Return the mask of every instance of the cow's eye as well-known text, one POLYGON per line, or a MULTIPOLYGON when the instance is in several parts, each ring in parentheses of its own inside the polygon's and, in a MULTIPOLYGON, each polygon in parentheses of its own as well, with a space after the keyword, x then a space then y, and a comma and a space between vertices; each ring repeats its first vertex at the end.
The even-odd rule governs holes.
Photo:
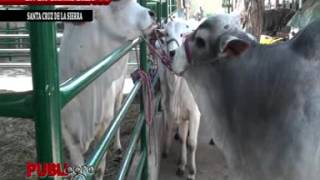
POLYGON ((205 43, 204 39, 203 39, 199 37, 198 36, 195 40, 196 46, 199 48, 204 48, 206 44, 205 43))

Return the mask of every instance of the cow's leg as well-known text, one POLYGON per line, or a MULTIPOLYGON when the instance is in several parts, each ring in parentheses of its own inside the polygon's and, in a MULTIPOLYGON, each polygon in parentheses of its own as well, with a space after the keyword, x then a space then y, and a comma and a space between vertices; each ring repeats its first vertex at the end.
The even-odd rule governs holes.
POLYGON ((161 106, 163 114, 163 122, 165 123, 164 142, 164 148, 162 153, 162 157, 165 158, 167 158, 170 148, 170 143, 171 145, 170 139, 169 139, 171 135, 171 127, 172 125, 170 124, 172 120, 170 117, 168 109, 169 104, 168 90, 168 86, 166 81, 164 81, 165 77, 163 70, 160 68, 164 68, 161 66, 160 65, 159 71, 161 87, 161 106))
MULTIPOLYGON (((97 180, 103 180, 104 172, 105 172, 106 162, 106 156, 107 152, 106 152, 101 160, 100 164, 98 165, 97 169, 94 170, 94 179, 97 180)), ((101 127, 98 131, 96 138, 96 140, 101 140, 101 139, 103 135, 106 130, 105 123, 101 123, 100 127, 101 127)))
POLYGON ((166 129, 165 146, 164 151, 162 156, 164 157, 162 158, 166 158, 168 156, 172 143, 174 127, 174 122, 175 120, 171 114, 168 110, 168 108, 167 107, 165 111, 164 109, 164 117, 166 120, 166 129))
POLYGON ((188 180, 194 180, 196 175, 196 155, 197 143, 198 133, 200 122, 200 112, 190 113, 189 129, 188 146, 190 151, 191 159, 191 165, 190 167, 188 176, 188 180))
POLYGON ((161 94, 164 94, 162 101, 163 111, 163 116, 165 124, 165 131, 166 129, 165 135, 165 139, 164 150, 162 156, 163 158, 167 158, 168 155, 171 147, 173 135, 172 137, 174 125, 174 120, 172 112, 170 109, 170 102, 171 104, 168 88, 166 82, 164 83, 163 84, 163 93, 161 94))
POLYGON ((179 125, 179 130, 181 141, 181 153, 179 159, 178 165, 179 165, 178 169, 176 173, 179 176, 183 176, 185 171, 185 169, 187 162, 187 145, 188 127, 188 123, 190 123, 186 120, 182 120, 180 126, 179 125))
POLYGON ((179 129, 177 128, 176 127, 174 139, 176 140, 180 140, 179 133, 179 129))
MULTIPOLYGON (((101 160, 101 161, 94 173, 94 179, 97 180, 103 180, 104 172, 105 172, 106 162, 106 158, 107 152, 106 152, 101 160)), ((106 122, 104 122, 99 125, 99 127, 100 127, 97 134, 96 139, 97 141, 101 140, 107 128, 106 122)), ((111 107, 110 109, 107 109, 106 114, 108 114, 107 117, 110 117, 106 119, 109 121, 111 119, 110 116, 113 112, 114 111, 111 107)))
POLYGON ((81 150, 81 148, 80 141, 75 140, 74 136, 71 135, 68 130, 64 125, 62 128, 62 133, 65 144, 70 156, 71 164, 72 167, 83 165, 84 165, 84 161, 83 152, 81 152, 86 150, 81 150))
POLYGON ((97 170, 95 171, 94 178, 96 180, 103 180, 105 170, 106 166, 106 154, 107 154, 106 152, 102 159, 99 165, 97 170))
MULTIPOLYGON (((115 90, 120 90, 119 92, 115 92, 117 93, 117 97, 116 97, 115 101, 114 116, 118 113, 121 107, 123 98, 123 93, 124 81, 124 77, 122 81, 119 82, 122 84, 122 85, 120 89, 115 88, 117 89, 115 90)), ((116 159, 120 161, 122 158, 122 149, 120 137, 120 125, 116 133, 115 137, 114 148, 117 156, 116 159)))
MULTIPOLYGON (((122 147, 120 139, 120 126, 116 134, 115 139, 114 147, 117 153, 117 154, 121 154, 122 150, 122 147)), ((116 114, 119 110, 121 108, 121 104, 123 97, 123 95, 121 94, 116 101, 115 114, 116 116, 116 114)))
POLYGON ((215 144, 214 139, 212 137, 209 142, 210 145, 214 146, 215 144))

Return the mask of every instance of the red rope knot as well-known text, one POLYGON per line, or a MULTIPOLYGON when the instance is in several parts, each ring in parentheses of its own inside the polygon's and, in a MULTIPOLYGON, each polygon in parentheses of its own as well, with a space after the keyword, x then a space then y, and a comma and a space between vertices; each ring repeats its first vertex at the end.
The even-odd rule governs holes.
POLYGON ((154 30, 149 40, 150 41, 146 41, 147 44, 151 55, 153 58, 158 58, 169 70, 173 69, 171 67, 171 62, 172 60, 170 56, 166 50, 166 45, 163 44, 162 41, 161 37, 158 34, 157 30, 154 30), (158 49, 156 46, 156 42, 159 42, 160 47, 158 49))
POLYGON ((151 126, 152 122, 153 122, 154 110, 154 106, 153 102, 154 98, 153 93, 152 78, 147 73, 140 69, 137 70, 131 74, 132 80, 133 78, 134 84, 139 78, 142 82, 143 88, 143 94, 142 92, 143 98, 144 107, 145 117, 147 118, 145 118, 148 125, 151 126))

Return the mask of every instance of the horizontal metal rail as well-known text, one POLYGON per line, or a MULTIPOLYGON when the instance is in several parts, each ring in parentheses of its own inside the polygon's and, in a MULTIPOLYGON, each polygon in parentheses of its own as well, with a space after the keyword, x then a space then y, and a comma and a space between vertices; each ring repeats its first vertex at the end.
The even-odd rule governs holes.
POLYGON ((13 29, 0 29, 0 33, 12 34, 21 33, 28 33, 29 31, 25 28, 17 28, 13 29))
MULTIPOLYGON (((29 55, 31 51, 30 50, 29 48, 21 48, 15 49, 11 48, 8 48, 4 49, 0 49, 0 53, 14 54, 18 53, 21 54, 25 54, 29 55)), ((58 53, 60 50, 60 48, 57 48, 58 53)))
MULTIPOLYGON (((28 34, 0 34, 0 38, 28 38, 31 36, 28 34)), ((56 35, 57 38, 61 38, 63 37, 63 33, 57 33, 57 37, 56 35)))
POLYGON ((17 53, 24 54, 30 54, 30 49, 28 48, 11 49, 7 48, 9 49, 0 49, 0 53, 4 53, 13 54, 17 53))
POLYGON ((17 46, 13 48, 13 49, 17 47, 21 47, 28 46, 28 47, 30 46, 29 42, 24 42, 22 41, 21 43, 20 39, 18 39, 11 41, 12 40, 8 40, 7 42, 4 41, 0 42, 0 46, 6 48, 6 49, 11 46, 17 46))
POLYGON ((29 68, 31 67, 31 63, 18 63, 20 62, 12 63, 1 63, 0 61, 0 68, 29 68))
MULTIPOLYGON (((29 32, 29 30, 25 28, 12 28, 8 29, 0 29, 0 33, 3 34, 18 34, 16 33, 28 34, 29 32)), ((58 33, 62 33, 62 30, 57 30, 58 33)))
MULTIPOLYGON (((4 53, 11 54, 19 53, 21 54, 25 54, 29 55, 30 53, 30 49, 28 48, 3 48, 1 49, 0 47, 0 53, 4 54, 4 53)), ((139 50, 139 49, 132 48, 132 51, 139 50)), ((60 50, 60 48, 57 48, 58 53, 60 50)), ((0 55, 1 57, 1 54, 0 55)))
MULTIPOLYGON (((27 62, 26 63, 20 62, 22 63, 18 62, 6 62, 4 63, 0 62, 0 68, 29 68, 31 67, 31 63, 27 62)), ((139 64, 137 63, 128 63, 128 66, 136 66, 139 64)), ((1 54, 0 56, 1 58, 1 54)))
POLYGON ((33 93, 32 91, 28 91, 26 92, 22 92, 6 93, 0 94, 0 116, 11 117, 31 118, 33 117, 34 108, 33 107, 33 93))
POLYGON ((96 79, 109 68, 129 51, 132 47, 137 45, 138 44, 142 41, 142 38, 138 38, 136 39, 128 42, 119 48, 114 51, 101 61, 97 64, 83 73, 79 75, 68 80, 62 84, 60 89, 61 91, 61 108, 71 100, 93 81, 96 79))

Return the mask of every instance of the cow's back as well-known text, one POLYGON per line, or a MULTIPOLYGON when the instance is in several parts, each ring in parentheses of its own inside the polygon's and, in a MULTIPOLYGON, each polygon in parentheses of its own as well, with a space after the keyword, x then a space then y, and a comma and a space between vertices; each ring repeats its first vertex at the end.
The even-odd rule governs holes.
POLYGON ((304 179, 317 180, 320 176, 320 67, 319 46, 316 41, 319 37, 320 32, 309 34, 319 28, 315 24, 304 31, 295 40, 272 46, 258 46, 251 49, 239 59, 216 64, 215 70, 219 75, 218 81, 221 88, 221 104, 226 115, 217 118, 225 119, 228 141, 231 148, 230 154, 236 155, 227 158, 237 171, 234 175, 248 180, 261 179, 265 180, 276 179, 284 179, 299 180, 304 179), (312 42, 304 48, 300 43, 306 41, 312 42))
POLYGON ((296 35, 292 40, 291 46, 292 50, 302 56, 308 60, 313 60, 317 59, 317 61, 320 57, 320 50, 319 52, 320 46, 320 20, 317 20, 310 24, 296 35))

